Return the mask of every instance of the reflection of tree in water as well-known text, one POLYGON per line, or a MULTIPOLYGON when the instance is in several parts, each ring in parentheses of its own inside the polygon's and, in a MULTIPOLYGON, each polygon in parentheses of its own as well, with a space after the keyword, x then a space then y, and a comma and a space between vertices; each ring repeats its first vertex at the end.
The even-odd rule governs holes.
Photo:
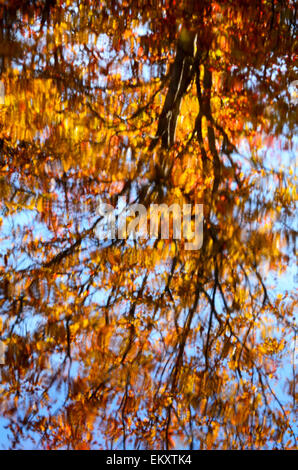
POLYGON ((291 261, 293 244, 294 190, 291 167, 286 157, 291 156, 296 109, 289 105, 289 84, 295 79, 294 54, 294 8, 291 2, 239 2, 231 7, 230 2, 187 2, 181 8, 169 0, 155 4, 108 1, 99 11, 97 2, 79 2, 76 8, 63 2, 27 3, 26 8, 12 1, 1 9, 2 76, 6 89, 5 106, 1 108, 1 178, 0 183, 2 236, 0 289, 3 336, 8 349, 2 372, 1 410, 8 421, 12 445, 18 447, 30 435, 37 446, 76 448, 170 448, 174 446, 197 448, 290 448, 295 445, 292 416, 295 403, 295 371, 286 362, 294 331, 294 296, 279 285, 279 278, 291 261), (107 244, 95 237, 99 218, 96 205, 97 195, 114 206, 119 195, 148 207, 153 203, 204 204, 204 238, 202 250, 191 252, 184 249, 184 241, 137 241, 113 240, 107 244), (282 393, 277 379, 288 386, 282 393))

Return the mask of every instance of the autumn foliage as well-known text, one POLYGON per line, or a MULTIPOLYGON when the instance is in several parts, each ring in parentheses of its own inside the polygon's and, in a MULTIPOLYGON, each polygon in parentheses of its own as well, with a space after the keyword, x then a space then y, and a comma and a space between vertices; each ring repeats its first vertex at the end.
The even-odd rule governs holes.
POLYGON ((212 1, 144 0, 10 1, 0 3, 0 78, 5 86, 5 104, 0 105, 0 336, 6 347, 5 364, 1 365, 0 406, 6 448, 87 449, 295 449, 295 297, 293 281, 296 194, 294 176, 295 133, 298 108, 291 101, 289 86, 297 77, 296 7, 291 0, 212 1), (204 204, 204 236, 201 250, 185 251, 184 240, 129 240, 98 240, 98 197, 115 206, 119 195, 148 207, 153 203, 204 204), (189 75, 180 75, 183 66, 189 75))

